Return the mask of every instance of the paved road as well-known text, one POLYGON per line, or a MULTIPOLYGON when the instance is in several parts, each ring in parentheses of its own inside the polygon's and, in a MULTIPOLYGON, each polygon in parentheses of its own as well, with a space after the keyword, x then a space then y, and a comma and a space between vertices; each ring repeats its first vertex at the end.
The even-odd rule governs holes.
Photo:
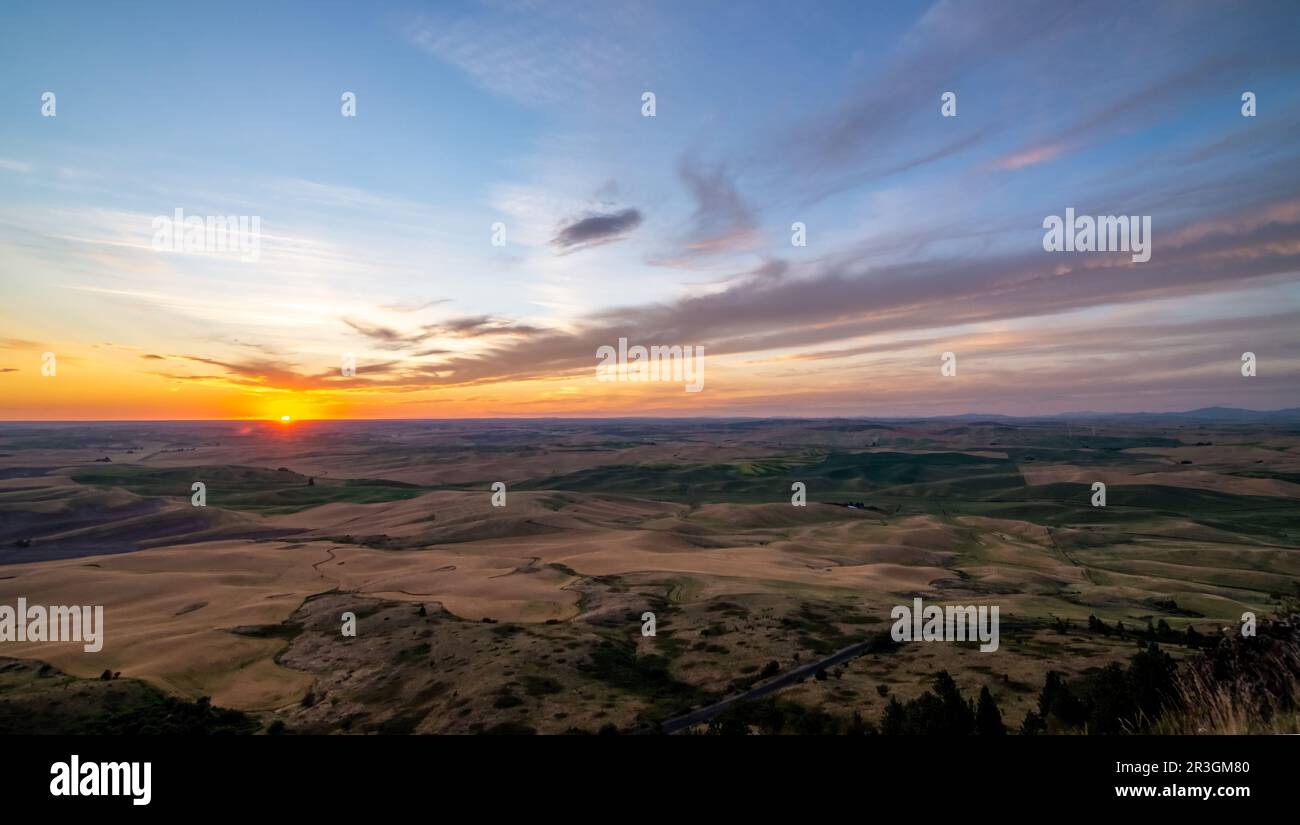
POLYGON ((666 734, 672 734, 709 719, 738 703, 762 698, 791 685, 804 678, 813 677, 817 670, 833 667, 866 652, 874 643, 869 640, 849 646, 827 657, 793 669, 775 677, 742 693, 729 697, 709 706, 663 722, 658 731, 666 734))

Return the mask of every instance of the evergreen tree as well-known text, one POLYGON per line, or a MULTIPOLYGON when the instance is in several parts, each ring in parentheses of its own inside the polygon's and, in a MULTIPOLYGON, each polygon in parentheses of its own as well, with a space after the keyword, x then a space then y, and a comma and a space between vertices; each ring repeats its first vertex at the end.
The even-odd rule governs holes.
POLYGON ((892 697, 882 714, 880 728, 883 735, 903 735, 907 733, 906 712, 903 706, 896 697, 892 697))
POLYGON ((975 733, 979 735, 1006 735, 1006 728, 1002 720, 1001 714, 990 692, 987 687, 983 687, 979 695, 975 718, 975 733))
POLYGON ((1046 733, 1046 728, 1044 720, 1037 712, 1029 711, 1022 723, 1020 730, 1020 735, 1039 735, 1046 733))
POLYGON ((933 690, 940 701, 940 714, 937 733, 949 735, 969 735, 975 727, 975 715, 969 703, 963 699, 955 682, 947 671, 940 671, 935 678, 933 690))

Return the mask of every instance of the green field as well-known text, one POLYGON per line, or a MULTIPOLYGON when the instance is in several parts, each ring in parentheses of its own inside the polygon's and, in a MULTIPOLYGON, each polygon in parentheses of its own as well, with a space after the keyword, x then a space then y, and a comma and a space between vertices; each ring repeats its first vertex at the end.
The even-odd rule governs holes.
POLYGON ((253 467, 217 466, 160 469, 129 466, 115 466, 75 472, 70 478, 77 483, 107 488, 122 488, 141 496, 191 498, 192 483, 199 481, 206 485, 207 505, 237 510, 248 510, 270 515, 296 512, 325 504, 341 502, 363 504, 378 503, 412 498, 427 491, 416 485, 381 479, 333 479, 311 478, 286 469, 274 470, 253 467))

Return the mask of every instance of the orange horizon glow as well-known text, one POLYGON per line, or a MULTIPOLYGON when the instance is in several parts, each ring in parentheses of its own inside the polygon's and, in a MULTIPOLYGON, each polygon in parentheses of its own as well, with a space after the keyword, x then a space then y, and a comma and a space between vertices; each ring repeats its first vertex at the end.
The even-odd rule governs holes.
MULTIPOLYGON (((1075 401, 1065 385, 1086 385, 1098 366, 1036 355, 1032 332, 1014 328, 988 328, 955 334, 943 342, 963 354, 962 371, 952 382, 939 383, 938 352, 924 342, 899 341, 896 348, 820 360, 793 351, 756 359, 748 355, 708 357, 704 392, 686 393, 681 384, 669 382, 599 382, 593 356, 591 369, 459 384, 388 384, 365 381, 364 360, 358 385, 303 386, 299 376, 324 376, 332 366, 322 357, 295 361, 299 373, 231 374, 221 358, 146 355, 180 349, 85 343, 62 345, 25 338, 0 339, 0 421, 218 421, 274 423, 287 430, 300 423, 337 420, 449 420, 464 419, 770 417, 919 417, 973 413, 1040 415, 1076 410, 1165 412, 1194 409, 1226 401, 1256 409, 1274 409, 1285 405, 1240 397, 1240 389, 1225 384, 1235 395, 1232 399, 1205 398, 1199 390, 1161 398, 1159 404, 1135 406, 1132 392, 1123 385, 1075 401), (42 374, 42 354, 57 349, 57 372, 42 374)), ((1202 383, 1213 383, 1218 373, 1216 363, 1186 373, 1202 383)), ((1151 376, 1134 375, 1132 382, 1146 382, 1151 376)))

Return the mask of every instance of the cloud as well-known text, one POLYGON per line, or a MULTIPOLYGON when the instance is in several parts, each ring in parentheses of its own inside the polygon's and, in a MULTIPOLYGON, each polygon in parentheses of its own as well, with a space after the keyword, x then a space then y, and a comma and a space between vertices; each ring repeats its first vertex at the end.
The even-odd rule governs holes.
POLYGON ((424 331, 413 333, 405 333, 386 326, 371 325, 343 317, 343 322, 357 332, 377 343, 382 349, 399 350, 418 345, 422 343, 431 337, 431 333, 424 331))
MULTIPOLYGON (((280 389, 305 389, 310 387, 305 383, 306 377, 297 371, 292 363, 268 359, 253 359, 240 362, 235 362, 196 356, 173 355, 172 358, 208 365, 221 369, 227 379, 234 383, 246 386, 262 386, 280 389)), ((209 379, 214 376, 193 375, 191 376, 171 376, 191 380, 209 379)))
POLYGON ((1069 147, 1067 143, 1063 141, 1049 143, 1026 147, 998 158, 993 164, 994 168, 1006 170, 1013 170, 1039 164, 1053 159, 1064 154, 1069 147))
POLYGON ((424 327, 429 336, 467 338, 499 335, 519 336, 524 337, 536 335, 544 331, 537 327, 496 318, 488 315, 481 315, 453 319, 424 327))
MULTIPOLYGON (((454 318, 436 323, 422 325, 418 331, 406 332, 382 325, 374 325, 346 318, 341 319, 352 329, 373 341, 379 348, 396 352, 415 348, 433 339, 443 338, 466 339, 499 336, 528 337, 540 333, 541 328, 488 315, 479 315, 454 318)), ((429 348, 410 355, 416 357, 447 353, 452 351, 439 348, 429 348)))
POLYGON ((643 62, 640 56, 645 40, 645 22, 636 7, 620 3, 616 9, 583 3, 506 3, 497 8, 481 6, 477 15, 420 15, 406 27, 405 37, 421 50, 465 73, 475 84, 514 101, 531 106, 589 99, 643 62))
POLYGON ((164 372, 153 373, 170 380, 225 385, 239 388, 275 392, 329 392, 376 391, 400 393, 420 392, 436 386, 457 383, 450 379, 448 367, 442 364, 414 363, 406 360, 374 361, 358 359, 355 375, 344 376, 339 368, 334 367, 318 372, 305 372, 292 362, 268 358, 234 361, 197 356, 173 355, 169 358, 215 367, 220 372, 183 374, 164 372))
POLYGON ((555 246, 571 251, 611 242, 620 239, 642 223, 642 215, 637 209, 628 208, 618 212, 592 215, 581 219, 562 228, 551 242, 555 246))
POLYGON ((421 311, 432 306, 448 303, 451 299, 436 299, 417 304, 401 304, 403 303, 380 305, 380 309, 387 312, 400 313, 413 313, 421 311))
POLYGON ((759 246, 758 223, 753 212, 738 192, 732 178, 722 164, 707 166, 685 156, 678 165, 678 174, 696 204, 686 232, 677 239, 672 250, 651 260, 653 264, 671 266, 690 266, 693 260, 716 254, 751 250, 759 246))
POLYGON ((1246 54, 1211 57, 1117 99, 1106 99, 1103 104, 1068 125, 1054 136, 1042 141, 1027 144, 995 160, 993 166, 999 169, 1012 170, 1047 162, 1084 147, 1090 142, 1119 133, 1129 133, 1152 125, 1168 114, 1173 107, 1190 107, 1209 93, 1235 89, 1230 79, 1250 69, 1253 63, 1246 54))
POLYGON ((580 373, 593 368, 596 348, 624 337, 648 344, 706 345, 712 356, 822 346, 870 335, 906 335, 919 339, 922 332, 978 324, 1005 323, 1158 300, 1209 295, 1249 286, 1285 283, 1300 267, 1300 218, 1276 204, 1268 204, 1226 225, 1213 221, 1170 229, 1158 236, 1151 261, 1137 266, 1125 254, 1057 255, 1038 251, 975 258, 935 259, 884 266, 865 266, 849 260, 819 264, 810 272, 774 278, 767 267, 719 292, 690 296, 671 303, 626 307, 590 314, 568 331, 542 331, 525 342, 510 342, 480 354, 458 356, 441 363, 439 382, 476 383, 580 373))
POLYGON ((426 367, 405 368, 401 362, 395 361, 358 363, 357 376, 343 376, 340 369, 336 368, 317 373, 304 373, 292 362, 268 358, 249 359, 236 361, 185 355, 172 355, 168 358, 210 366, 220 370, 218 374, 191 374, 155 373, 169 379, 202 383, 222 383, 245 388, 255 388, 278 391, 304 391, 335 390, 389 384, 407 384, 431 373, 426 367), (396 379, 385 376, 403 376, 396 379))
POLYGON ((806 204, 862 184, 942 161, 975 148, 1005 128, 1006 118, 998 119, 998 111, 959 106, 959 118, 939 119, 940 93, 968 88, 976 75, 996 70, 1024 51, 1058 39, 1061 31, 1077 27, 1076 17, 1086 17, 1087 12, 1067 3, 1054 6, 1036 5, 1031 14, 1016 0, 993 0, 980 4, 978 12, 968 4, 942 0, 931 7, 899 40, 899 46, 884 59, 883 67, 845 101, 795 123, 762 152, 766 167, 781 167, 782 189, 806 204))

